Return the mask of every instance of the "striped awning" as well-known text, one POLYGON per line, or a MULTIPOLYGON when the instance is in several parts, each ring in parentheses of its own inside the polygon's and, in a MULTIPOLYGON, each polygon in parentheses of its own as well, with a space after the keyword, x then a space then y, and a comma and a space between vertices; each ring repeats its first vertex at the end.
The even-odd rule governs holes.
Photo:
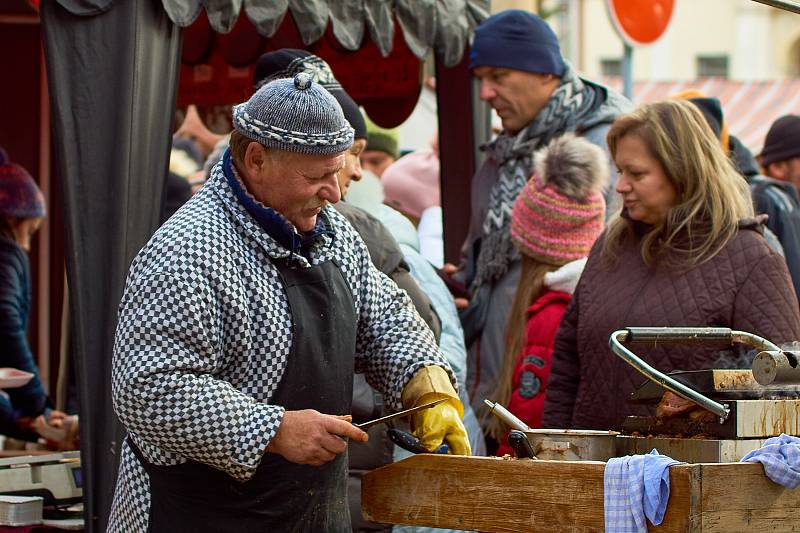
MULTIPOLYGON (((703 78, 690 81, 646 81, 634 82, 634 103, 646 103, 665 99, 678 92, 689 89, 695 89, 720 100, 729 132, 737 137, 756 154, 760 153, 767 132, 771 124, 778 118, 787 114, 800 114, 800 79, 787 79, 763 81, 736 81, 719 78, 703 78)), ((605 78, 604 83, 618 91, 622 91, 622 81, 620 77, 605 78)))

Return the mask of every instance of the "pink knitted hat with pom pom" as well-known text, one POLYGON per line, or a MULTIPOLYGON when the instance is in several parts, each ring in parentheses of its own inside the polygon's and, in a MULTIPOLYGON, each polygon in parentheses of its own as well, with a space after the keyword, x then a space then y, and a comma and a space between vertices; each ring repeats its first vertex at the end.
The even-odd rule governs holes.
POLYGON ((46 213, 45 201, 41 191, 29 173, 20 165, 10 162, 5 151, 0 147, 0 215, 23 219, 44 217, 46 213))
POLYGON ((547 264, 562 265, 587 256, 593 244, 604 228, 605 204, 602 192, 608 178, 608 167, 605 156, 600 148, 581 138, 567 134, 554 140, 545 148, 535 154, 535 173, 521 192, 513 207, 511 229, 512 240, 522 254, 547 264))

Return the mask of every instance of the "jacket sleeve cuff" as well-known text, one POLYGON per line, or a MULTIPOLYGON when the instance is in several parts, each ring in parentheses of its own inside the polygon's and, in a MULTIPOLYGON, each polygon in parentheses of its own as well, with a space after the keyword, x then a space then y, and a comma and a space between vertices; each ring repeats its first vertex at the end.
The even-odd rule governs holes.
POLYGON ((405 386, 402 393, 402 402, 405 409, 444 398, 449 398, 450 402, 459 412, 459 417, 463 417, 463 407, 446 371, 440 366, 426 366, 418 371, 410 381, 405 386))

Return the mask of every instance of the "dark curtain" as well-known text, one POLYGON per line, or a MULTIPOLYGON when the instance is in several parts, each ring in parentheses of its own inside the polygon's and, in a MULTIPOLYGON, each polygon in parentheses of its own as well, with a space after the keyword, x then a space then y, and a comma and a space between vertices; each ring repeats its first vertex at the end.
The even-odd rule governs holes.
POLYGON ((85 511, 88 531, 105 531, 114 489, 122 429, 114 414, 110 397, 113 342, 117 311, 129 263, 157 226, 167 165, 179 67, 180 31, 168 18, 159 0, 119 0, 113 3, 94 0, 43 0, 41 10, 56 159, 62 182, 67 245, 67 266, 73 328, 71 332, 78 370, 85 511))

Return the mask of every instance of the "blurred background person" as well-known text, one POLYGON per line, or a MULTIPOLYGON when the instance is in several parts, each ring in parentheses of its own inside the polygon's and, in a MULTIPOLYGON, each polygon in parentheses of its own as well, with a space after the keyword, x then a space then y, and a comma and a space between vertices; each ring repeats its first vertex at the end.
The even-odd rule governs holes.
POLYGON ((5 389, 0 396, 0 434, 24 441, 37 442, 41 436, 48 440, 49 447, 59 449, 76 449, 78 445, 78 418, 54 410, 44 389, 27 338, 27 329, 31 307, 32 281, 27 253, 31 248, 31 240, 46 215, 46 205, 42 193, 29 173, 21 166, 11 162, 4 150, 0 147, 0 367, 9 367, 33 374, 31 380, 21 387, 5 389))
POLYGON ((792 184, 795 188, 800 189, 800 116, 794 115, 786 115, 778 119, 771 125, 766 137, 763 149, 759 157, 759 161, 764 170, 764 174, 772 178, 792 184))
POLYGON ((388 167, 381 178, 384 196, 384 203, 401 213, 408 218, 416 229, 419 242, 419 251, 431 264, 438 268, 442 267, 444 257, 440 194, 440 162, 436 153, 429 149, 410 153, 400 158, 388 167), (419 231, 424 216, 425 222, 423 231, 419 231))
MULTIPOLYGON (((604 227, 605 213, 604 186, 608 179, 607 159, 601 149, 585 139, 566 133, 535 154, 534 174, 516 200, 512 213, 511 232, 513 243, 522 255, 522 273, 510 314, 507 335, 507 346, 499 381, 492 399, 501 403, 530 427, 540 428, 551 366, 554 341, 562 318, 580 277, 592 246, 604 227)), ((493 416, 486 421, 490 435, 500 444, 496 455, 512 454, 507 442, 507 427, 493 416)))
POLYGON ((380 178, 385 170, 400 157, 399 148, 398 133, 396 129, 389 129, 383 128, 374 123, 367 116, 366 120, 367 128, 367 141, 366 146, 360 157, 361 166, 365 169, 371 172, 380 178))
MULTIPOLYGON (((557 428, 619 429, 625 416, 641 413, 642 409, 628 405, 627 398, 642 381, 641 376, 607 347, 611 332, 627 326, 716 326, 748 331, 780 343, 800 339, 800 315, 785 260, 768 246, 755 219, 749 188, 728 157, 700 111, 690 102, 672 100, 643 106, 616 120, 608 134, 608 144, 620 174, 616 187, 623 206, 595 245, 557 334, 542 426, 557 428)), ((728 350, 696 346, 653 347, 640 354, 645 361, 664 372, 740 366, 749 362, 728 350)))
POLYGON ((162 198, 160 222, 162 224, 178 210, 184 203, 190 199, 193 193, 192 186, 193 177, 201 170, 203 159, 194 141, 178 137, 173 137, 169 161, 169 166, 162 198))
POLYGON ((800 300, 800 199, 797 191, 791 183, 769 178, 760 173, 758 163, 750 150, 734 135, 729 132, 720 101, 716 98, 707 96, 696 90, 686 90, 672 96, 675 98, 686 99, 698 108, 717 137, 724 152, 728 154, 738 171, 744 176, 750 187, 751 195, 757 215, 766 214, 767 218, 765 222, 764 235, 771 247, 784 256, 792 279, 796 294, 800 300))

